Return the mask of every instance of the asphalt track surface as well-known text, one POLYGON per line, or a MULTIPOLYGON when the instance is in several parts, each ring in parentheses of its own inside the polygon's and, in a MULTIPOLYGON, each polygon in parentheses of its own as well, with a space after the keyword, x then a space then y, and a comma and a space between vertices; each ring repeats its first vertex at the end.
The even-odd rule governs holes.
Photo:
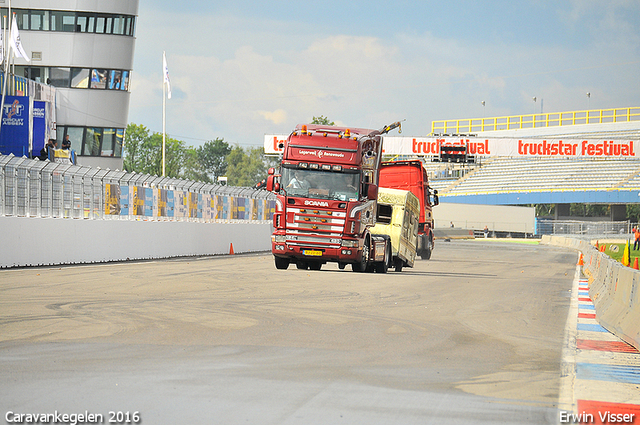
POLYGON ((104 424, 119 414, 123 424, 136 411, 142 424, 541 424, 558 423, 562 346, 576 259, 575 252, 555 247, 480 240, 439 242, 430 261, 417 260, 415 268, 384 274, 363 274, 329 264, 320 271, 276 270, 271 255, 259 254, 96 265, 0 270, 0 423, 15 423, 16 414, 100 414, 104 424))

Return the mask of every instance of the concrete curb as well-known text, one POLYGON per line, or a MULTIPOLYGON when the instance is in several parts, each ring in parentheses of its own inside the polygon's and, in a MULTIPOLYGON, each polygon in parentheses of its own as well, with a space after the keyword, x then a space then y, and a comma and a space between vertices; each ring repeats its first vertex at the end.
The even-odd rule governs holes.
POLYGON ((596 312, 596 318, 600 325, 640 351, 640 272, 622 265, 605 254, 598 251, 587 241, 558 236, 543 235, 541 243, 551 245, 566 247, 580 251, 583 256, 583 263, 582 272, 588 277, 589 295, 593 301, 596 312))

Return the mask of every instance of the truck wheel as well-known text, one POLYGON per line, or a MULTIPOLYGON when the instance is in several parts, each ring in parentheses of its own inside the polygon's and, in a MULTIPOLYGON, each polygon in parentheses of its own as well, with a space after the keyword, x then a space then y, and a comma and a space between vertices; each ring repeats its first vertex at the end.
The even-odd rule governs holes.
POLYGON ((385 261, 384 261, 380 263, 376 263, 376 267, 375 271, 378 273, 387 273, 388 269, 389 260, 391 257, 391 249, 390 244, 388 241, 385 247, 385 261))
POLYGON ((321 262, 310 262, 309 265, 309 269, 312 270, 321 270, 322 264, 321 262))
POLYGON ((361 261, 358 263, 353 263, 352 266, 352 270, 355 272, 362 272, 366 271, 368 264, 369 260, 370 248, 370 243, 369 239, 366 239, 364 244, 361 261))
POLYGON ((307 262, 303 261, 297 261, 296 264, 297 269, 306 270, 307 270, 309 266, 307 262))
POLYGON ((403 268, 404 264, 404 262, 403 260, 399 258, 395 258, 394 261, 394 267, 396 272, 401 272, 403 268))
POLYGON ((432 253, 430 244, 424 249, 426 250, 421 251, 420 255, 423 260, 429 260, 431 257, 431 253, 432 253))
POLYGON ((274 256, 276 269, 282 270, 286 270, 288 267, 290 262, 288 258, 275 257, 274 256))

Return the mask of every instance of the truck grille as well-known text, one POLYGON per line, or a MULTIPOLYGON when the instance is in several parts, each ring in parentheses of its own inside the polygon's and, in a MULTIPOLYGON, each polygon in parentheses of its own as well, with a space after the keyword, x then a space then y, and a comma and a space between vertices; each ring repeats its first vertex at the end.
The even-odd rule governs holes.
POLYGON ((343 232, 346 219, 346 212, 338 211, 331 211, 319 209, 295 208, 288 208, 287 217, 288 215, 286 236, 287 242, 292 245, 307 246, 319 248, 338 248, 341 243, 341 237, 343 232))

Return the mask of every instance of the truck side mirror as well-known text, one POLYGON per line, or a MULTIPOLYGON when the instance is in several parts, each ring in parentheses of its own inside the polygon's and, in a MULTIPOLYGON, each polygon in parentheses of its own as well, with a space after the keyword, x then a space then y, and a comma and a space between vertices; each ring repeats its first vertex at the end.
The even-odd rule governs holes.
POLYGON ((434 199, 433 205, 435 206, 439 205, 439 201, 438 190, 434 190, 433 195, 433 201, 434 199))
POLYGON ((378 191, 378 186, 373 184, 367 184, 366 187, 367 198, 370 200, 377 199, 378 191))
POLYGON ((280 186, 279 182, 276 181, 276 176, 272 175, 268 175, 266 183, 266 187, 267 191, 273 192, 277 192, 276 193, 280 191, 280 186))

